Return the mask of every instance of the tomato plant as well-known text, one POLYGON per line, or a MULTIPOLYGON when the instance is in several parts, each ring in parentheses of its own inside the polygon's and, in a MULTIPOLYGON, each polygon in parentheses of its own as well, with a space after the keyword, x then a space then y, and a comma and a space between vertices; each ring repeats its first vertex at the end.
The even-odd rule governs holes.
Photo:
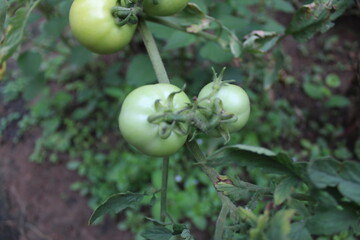
POLYGON ((80 43, 93 52, 101 54, 110 54, 118 51, 127 45, 131 40, 136 29, 136 24, 126 24, 122 26, 117 25, 114 18, 111 13, 111 9, 116 6, 117 0, 105 0, 101 1, 95 0, 75 0, 71 5, 69 18, 70 26, 74 35, 80 43))
POLYGON ((144 0, 143 4, 143 8, 145 12, 149 15, 154 16, 168 16, 173 15, 178 12, 185 8, 185 7, 188 2, 188 0, 144 0))
POLYGON ((203 87, 200 92, 198 96, 199 100, 203 98, 206 99, 198 104, 201 106, 208 107, 214 103, 214 99, 218 98, 221 100, 220 104, 223 111, 227 114, 233 114, 235 120, 219 124, 222 128, 230 132, 234 132, 239 130, 245 125, 248 120, 250 113, 250 104, 248 96, 246 92, 240 87, 236 85, 223 82, 219 85, 216 84, 216 82, 211 82, 203 87), (213 87, 220 87, 217 91, 213 87))
POLYGON ((134 146, 139 150, 147 155, 160 157, 171 155, 180 149, 186 141, 187 134, 181 134, 176 131, 171 131, 169 135, 165 138, 161 137, 162 127, 166 127, 167 123, 161 122, 149 122, 148 120, 150 116, 179 110, 187 106, 190 102, 190 101, 186 94, 174 85, 163 83, 148 85, 141 86, 130 93, 123 102, 119 117, 119 127, 122 134, 126 141, 134 146), (179 92, 174 95, 172 99, 168 97, 175 92, 179 92))

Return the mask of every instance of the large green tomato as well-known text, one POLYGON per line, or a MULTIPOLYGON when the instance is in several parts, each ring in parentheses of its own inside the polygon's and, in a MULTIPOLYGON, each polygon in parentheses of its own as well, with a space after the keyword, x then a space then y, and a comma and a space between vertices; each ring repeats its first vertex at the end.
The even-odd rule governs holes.
POLYGON ((169 16, 173 15, 178 12, 179 12, 184 9, 187 4, 189 0, 156 0, 159 2, 156 4, 154 4, 154 0, 144 0, 143 4, 143 8, 146 14, 153 16, 169 16))
MULTIPOLYGON (((250 103, 249 98, 246 92, 239 86, 227 83, 223 83, 220 88, 215 95, 208 99, 199 103, 200 106, 210 106, 214 98, 219 98, 221 101, 223 110, 227 114, 233 114, 237 118, 235 122, 232 122, 220 124, 221 127, 228 130, 230 132, 234 132, 239 130, 245 125, 248 120, 250 113, 250 103)), ((203 87, 198 95, 198 99, 205 98, 211 94, 213 90, 214 83, 212 82, 203 87)))
MULTIPOLYGON (((159 129, 160 125, 156 123, 150 123, 148 120, 149 116, 153 116, 155 114, 162 114, 155 108, 155 102, 160 99, 160 104, 166 106, 167 98, 171 93, 181 91, 178 87, 170 84, 158 83, 159 84, 145 85, 140 87, 132 91, 125 99, 122 105, 119 117, 119 127, 123 137, 129 143, 134 146, 143 153, 151 156, 160 157, 168 156, 178 151, 183 145, 187 139, 187 135, 183 135, 173 131, 170 134, 166 139, 161 138, 159 134, 159 129)), ((184 92, 180 92, 175 95, 172 102, 174 111, 184 108, 191 102, 184 92)))
POLYGON ((101 54, 108 54, 117 52, 128 44, 132 38, 136 29, 136 24, 127 24, 120 27, 115 22, 115 18, 111 15, 111 10, 116 4, 118 0, 74 0, 70 9, 69 20, 71 29, 74 35, 80 43, 93 52, 101 54))

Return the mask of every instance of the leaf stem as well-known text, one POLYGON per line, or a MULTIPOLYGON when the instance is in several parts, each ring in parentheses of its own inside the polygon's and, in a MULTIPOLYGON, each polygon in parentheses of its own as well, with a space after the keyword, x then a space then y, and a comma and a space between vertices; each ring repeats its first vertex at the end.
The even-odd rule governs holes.
MULTIPOLYGON (((219 175, 216 171, 216 170, 206 165, 206 158, 196 142, 195 141, 191 141, 186 143, 187 147, 194 157, 198 165, 199 165, 209 178, 213 184, 215 188, 216 189, 215 185, 218 180, 219 175)), ((237 210, 237 208, 231 200, 225 195, 221 192, 217 192, 220 199, 222 203, 222 208, 217 221, 216 226, 215 236, 214 239, 217 240, 221 240, 225 229, 225 219, 229 212, 233 212, 237 210)))
POLYGON ((140 18, 138 27, 147 51, 149 55, 151 61, 157 78, 159 83, 170 83, 168 76, 161 57, 158 49, 152 34, 149 30, 144 20, 140 18))
POLYGON ((221 46, 226 45, 225 41, 219 38, 219 37, 207 32, 202 31, 198 32, 188 32, 185 28, 180 25, 173 22, 168 21, 160 18, 148 16, 147 15, 146 20, 163 25, 180 31, 185 32, 189 34, 196 35, 200 36, 208 40, 214 41, 219 43, 221 46))

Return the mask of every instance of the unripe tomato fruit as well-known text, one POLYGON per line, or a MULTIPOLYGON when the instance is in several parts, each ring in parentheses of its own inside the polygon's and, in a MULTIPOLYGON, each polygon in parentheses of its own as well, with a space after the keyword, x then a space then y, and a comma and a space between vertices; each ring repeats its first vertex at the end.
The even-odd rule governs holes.
POLYGON ((143 8, 145 13, 151 16, 171 16, 184 9, 187 4, 189 0, 157 0, 159 4, 154 4, 154 0, 144 0, 143 4, 143 8))
POLYGON ((74 0, 71 6, 69 15, 70 27, 75 37, 80 43, 93 52, 101 54, 107 54, 114 53, 120 50, 128 44, 132 38, 136 29, 136 24, 126 24, 120 27, 115 22, 115 20, 111 13, 112 7, 116 6, 117 0, 74 0))
MULTIPOLYGON (((174 85, 162 83, 157 83, 159 84, 145 85, 140 87, 132 91, 125 99, 122 105, 119 117, 119 125, 120 131, 125 140, 146 155, 158 157, 164 157, 175 153, 183 146, 187 138, 187 135, 182 135, 172 131, 169 137, 165 139, 161 138, 159 134, 159 125, 148 121, 149 116, 156 114, 162 114, 155 109, 155 103, 158 99, 162 105, 166 105, 166 100, 171 93, 180 91, 180 89, 174 85)), ((173 109, 174 111, 185 108, 190 101, 188 97, 183 91, 175 95, 173 101, 173 109)))
MULTIPOLYGON (((223 83, 220 88, 214 96, 208 100, 202 101, 198 104, 201 106, 210 106, 213 99, 218 98, 221 100, 223 109, 225 113, 230 114, 234 114, 237 118, 236 122, 232 122, 220 124, 222 128, 226 129, 230 132, 234 132, 239 130, 244 127, 248 120, 250 113, 250 103, 249 98, 246 92, 240 87, 236 85, 227 83, 223 83)), ((199 99, 204 98, 208 96, 212 93, 214 84, 215 83, 211 82, 203 87, 200 92, 198 96, 199 99)))

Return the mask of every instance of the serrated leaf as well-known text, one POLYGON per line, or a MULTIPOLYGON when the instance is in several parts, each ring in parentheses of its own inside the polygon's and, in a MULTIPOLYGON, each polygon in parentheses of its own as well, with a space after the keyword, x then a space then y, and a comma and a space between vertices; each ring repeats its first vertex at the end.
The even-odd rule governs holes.
POLYGON ((90 218, 89 223, 90 224, 94 223, 95 220, 102 216, 106 214, 113 213, 117 213, 127 208, 132 207, 139 204, 142 200, 145 195, 146 194, 143 194, 127 192, 128 193, 122 193, 116 194, 112 196, 109 198, 99 206, 97 207, 90 218))
POLYGON ((173 236, 171 231, 168 229, 162 226, 156 226, 154 227, 146 230, 140 235, 143 237, 148 240, 168 240, 173 236))
POLYGON ((297 184, 299 183, 299 179, 295 178, 290 176, 291 177, 286 177, 282 179, 278 185, 276 185, 274 193, 274 201, 275 205, 279 205, 289 198, 297 184))
POLYGON ((309 163, 308 168, 308 174, 310 179, 315 186, 319 188, 333 187, 337 187, 340 193, 344 196, 360 204, 360 164, 356 162, 347 161, 343 162, 337 161, 335 159, 328 157, 314 160, 309 163))
POLYGON ((250 193, 249 192, 246 188, 242 188, 231 184, 221 183, 215 185, 217 191, 222 192, 232 200, 233 202, 245 199, 247 199, 250 197, 250 193))
POLYGON ((272 156, 276 156, 276 154, 270 150, 262 147, 253 146, 240 144, 236 144, 238 145, 234 145, 223 148, 224 150, 229 148, 230 149, 235 149, 248 151, 254 153, 271 157, 272 156))
POLYGON ((326 235, 330 235, 347 230, 351 226, 356 224, 359 218, 353 210, 347 209, 340 210, 335 208, 324 212, 320 212, 313 216, 307 219, 306 224, 307 229, 309 230, 311 234, 315 234, 319 235, 322 234, 326 235))
POLYGON ((284 153, 280 153, 276 154, 269 150, 264 148, 244 145, 239 144, 237 145, 232 145, 221 148, 212 155, 208 157, 208 164, 212 166, 222 166, 226 165, 233 164, 246 167, 257 168, 261 168, 266 172, 277 173, 287 175, 292 175, 301 178, 303 177, 305 169, 303 163, 296 163, 284 153))
POLYGON ((4 41, 0 44, 0 63, 7 60, 16 50, 20 44, 22 40, 24 33, 25 28, 31 12, 41 0, 32 1, 26 6, 21 8, 16 11, 14 16, 11 16, 8 20, 7 28, 4 41))
POLYGON ((299 41, 304 41, 308 39, 318 32, 325 32, 334 25, 332 21, 339 17, 347 8, 353 4, 353 0, 316 0, 309 4, 304 5, 299 9, 295 13, 289 25, 286 30, 286 33, 292 35, 299 41))

